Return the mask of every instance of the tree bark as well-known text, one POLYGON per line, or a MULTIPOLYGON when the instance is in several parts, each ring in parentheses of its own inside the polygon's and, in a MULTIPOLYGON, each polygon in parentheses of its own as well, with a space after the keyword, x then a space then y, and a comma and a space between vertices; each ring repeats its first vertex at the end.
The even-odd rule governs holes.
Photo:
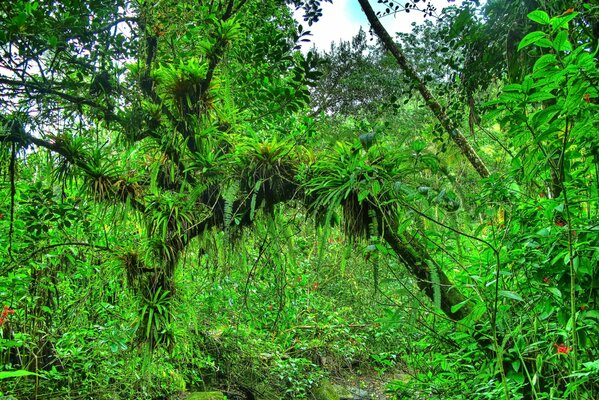
POLYGON ((397 235, 397 227, 394 221, 390 221, 384 229, 383 237, 396 254, 399 259, 406 267, 411 274, 416 280, 417 285, 431 300, 435 301, 435 287, 437 284, 440 296, 440 308, 450 319, 457 321, 466 317, 471 311, 470 305, 466 303, 467 299, 451 282, 445 273, 414 237, 401 237, 397 235), (438 280, 434 279, 431 272, 431 268, 435 268, 438 280), (452 308, 460 304, 464 304, 458 309, 453 312, 452 308))
POLYGON ((489 171, 482 160, 463 134, 459 130, 447 115, 440 104, 426 86, 422 79, 407 59, 400 48, 395 42, 381 23, 375 13, 368 0, 358 0, 372 28, 388 50, 394 57, 401 68, 404 72, 416 86, 429 108, 437 118, 444 129, 463 154, 482 178, 489 177, 489 171))

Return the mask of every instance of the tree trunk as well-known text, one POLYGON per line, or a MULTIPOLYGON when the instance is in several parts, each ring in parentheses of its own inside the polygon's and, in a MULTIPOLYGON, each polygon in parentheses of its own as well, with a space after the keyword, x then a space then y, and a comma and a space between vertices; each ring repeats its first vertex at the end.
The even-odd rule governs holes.
POLYGON ((484 163, 475 150, 470 144, 466 138, 449 118, 438 101, 434 97, 409 61, 378 19, 368 0, 358 0, 373 29, 386 48, 390 51, 404 72, 416 86, 424 99, 427 105, 439 121, 441 125, 481 177, 485 178, 489 176, 489 171, 484 163))
POLYGON ((384 229, 384 239, 394 251, 399 259, 406 267, 415 279, 418 286, 429 298, 435 302, 435 290, 438 290, 440 297, 440 308, 449 318, 455 321, 461 320, 471 312, 471 306, 467 303, 455 311, 451 311, 453 307, 466 302, 466 299, 456 286, 452 284, 447 276, 440 267, 417 241, 414 237, 405 238, 406 240, 397 235, 397 227, 394 221, 390 221, 384 229), (437 279, 434 278, 431 273, 431 267, 436 269, 437 279), (410 246, 405 244, 410 242, 410 246))

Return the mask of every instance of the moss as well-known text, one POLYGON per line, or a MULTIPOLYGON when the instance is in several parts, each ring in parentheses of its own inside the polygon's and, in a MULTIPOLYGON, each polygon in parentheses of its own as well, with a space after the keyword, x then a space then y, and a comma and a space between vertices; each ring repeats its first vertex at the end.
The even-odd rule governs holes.
POLYGON ((223 393, 221 392, 194 392, 189 394, 186 398, 186 400, 224 400, 225 398, 223 393))
POLYGON ((354 397, 352 393, 347 389, 343 387, 340 385, 333 385, 334 390, 341 400, 346 399, 353 399, 354 397))
POLYGON ((323 381, 314 389, 313 395, 315 400, 340 400, 340 397, 335 388, 329 381, 323 381))

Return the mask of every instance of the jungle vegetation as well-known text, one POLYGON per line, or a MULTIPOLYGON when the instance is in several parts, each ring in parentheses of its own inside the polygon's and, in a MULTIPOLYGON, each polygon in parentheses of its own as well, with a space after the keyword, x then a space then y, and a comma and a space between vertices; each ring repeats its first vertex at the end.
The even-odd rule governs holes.
POLYGON ((306 51, 311 27, 323 15, 320 0, 17 0, 0 2, 0 397, 22 399, 177 399, 194 392, 219 392, 228 399, 595 399, 599 397, 599 4, 584 0, 500 0, 448 2, 442 11, 426 0, 356 0, 371 25, 348 42, 306 51), (406 35, 387 31, 381 21, 407 11, 427 16, 406 35), (360 389, 347 398, 329 389, 333 384, 360 389), (295 8, 303 10, 304 21, 293 19, 295 8))

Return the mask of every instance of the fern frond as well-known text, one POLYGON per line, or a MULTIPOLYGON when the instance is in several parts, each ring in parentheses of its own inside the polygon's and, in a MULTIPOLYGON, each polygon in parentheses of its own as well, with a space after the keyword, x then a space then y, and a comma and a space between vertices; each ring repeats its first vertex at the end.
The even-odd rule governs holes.
POLYGON ((441 286, 440 277, 437 268, 435 264, 429 260, 426 260, 429 268, 430 274, 431 283, 433 290, 433 300, 436 308, 441 309, 441 286))
POLYGON ((232 221, 233 215, 233 205, 239 191, 240 186, 238 181, 232 181, 229 185, 225 190, 223 194, 223 198, 225 202, 224 207, 224 221, 225 229, 228 229, 232 221))

